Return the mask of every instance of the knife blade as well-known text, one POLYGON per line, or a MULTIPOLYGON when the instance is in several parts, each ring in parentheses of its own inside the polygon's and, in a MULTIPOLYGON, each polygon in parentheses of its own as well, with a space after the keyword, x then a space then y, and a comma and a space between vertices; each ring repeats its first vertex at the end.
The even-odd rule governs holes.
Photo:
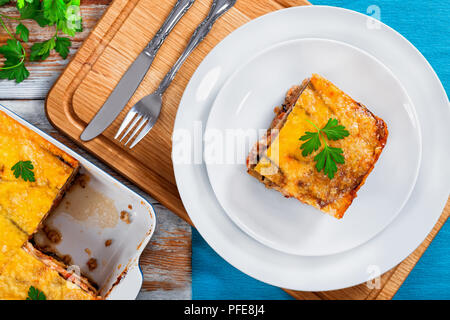
POLYGON ((132 96, 147 72, 153 61, 153 57, 151 57, 142 52, 129 68, 116 87, 106 101, 102 107, 84 130, 80 137, 84 141, 88 141, 96 137, 104 131, 117 117, 126 105, 129 100, 132 96))
POLYGON ((192 5, 195 0, 179 0, 174 7, 162 26, 148 45, 139 55, 135 61, 131 65, 126 72, 101 108, 83 131, 80 137, 81 141, 88 141, 93 139, 102 133, 106 128, 110 126, 127 104, 139 86, 151 66, 154 59, 160 47, 173 28, 192 5))

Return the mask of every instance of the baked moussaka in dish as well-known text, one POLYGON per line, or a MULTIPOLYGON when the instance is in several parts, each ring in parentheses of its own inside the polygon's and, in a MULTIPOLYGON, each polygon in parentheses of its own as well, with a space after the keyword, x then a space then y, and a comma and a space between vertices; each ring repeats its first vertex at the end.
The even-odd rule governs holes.
POLYGON ((36 133, 18 123, 4 113, 0 111, 0 211, 29 235, 33 233, 63 193, 78 171, 78 165, 77 161, 51 144, 36 133), (32 181, 15 176, 16 171, 10 169, 16 165, 23 166, 26 161, 33 166, 33 177, 32 181))
POLYGON ((301 85, 292 87, 287 93, 284 104, 280 107, 275 108, 276 115, 267 133, 252 149, 247 159, 248 173, 258 179, 268 187, 279 191, 286 197, 293 197, 339 219, 342 218, 376 163, 386 143, 388 132, 386 123, 372 113, 363 105, 354 100, 326 79, 314 73, 311 78, 304 80, 301 85))
POLYGON ((59 202, 76 175, 79 168, 77 161, 35 133, 0 111, 0 299, 25 299, 29 294, 30 288, 44 294, 47 299, 96 299, 96 291, 86 278, 68 273, 65 264, 36 250, 31 243, 33 235, 40 227, 44 219, 59 202))
POLYGON ((79 286, 70 281, 66 281, 59 273, 51 268, 35 257, 21 248, 11 259, 4 269, 0 276, 0 299, 7 300, 19 300, 27 298, 30 288, 34 288, 43 293, 46 299, 51 300, 89 300, 95 297, 88 292, 81 290, 79 286))
POLYGON ((27 240, 29 236, 21 230, 12 222, 7 218, 0 214, 0 275, 9 261, 20 249, 27 240))

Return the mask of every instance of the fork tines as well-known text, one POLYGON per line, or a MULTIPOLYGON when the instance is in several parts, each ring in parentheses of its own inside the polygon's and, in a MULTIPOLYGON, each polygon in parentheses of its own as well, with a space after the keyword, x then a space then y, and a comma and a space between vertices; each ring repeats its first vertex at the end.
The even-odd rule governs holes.
POLYGON ((129 148, 131 149, 145 137, 148 132, 152 129, 153 125, 153 119, 147 116, 140 113, 133 107, 128 113, 122 123, 114 138, 119 140, 120 142, 134 129, 132 133, 128 138, 124 145, 128 145, 137 134, 139 134, 130 146, 129 148), (127 127, 127 129, 120 139, 121 134, 127 127))

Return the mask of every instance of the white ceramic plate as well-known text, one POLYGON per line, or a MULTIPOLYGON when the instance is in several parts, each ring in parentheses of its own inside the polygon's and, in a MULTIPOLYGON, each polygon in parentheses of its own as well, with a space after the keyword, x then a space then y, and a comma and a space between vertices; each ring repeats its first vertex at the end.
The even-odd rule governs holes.
POLYGON ((269 48, 247 62, 227 80, 212 107, 205 132, 205 148, 205 160, 212 187, 221 205, 233 221, 252 237, 273 248, 287 253, 313 256, 333 254, 353 248, 367 241, 387 226, 401 210, 408 199, 416 181, 421 157, 421 147, 419 126, 412 103, 400 83, 388 69, 373 57, 359 49, 341 42, 321 39, 300 39, 281 43, 269 48), (385 148, 376 166, 343 218, 338 220, 292 198, 287 200, 278 192, 266 189, 264 185, 246 173, 246 156, 258 137, 257 132, 265 132, 274 116, 273 107, 283 103, 285 91, 294 84, 298 84, 313 73, 317 73, 330 80, 356 100, 362 102, 375 114, 386 121, 389 131, 389 137, 385 148), (224 140, 208 139, 208 132, 220 132, 224 140), (234 155, 232 162, 219 155, 234 155), (402 166, 398 167, 398 159, 405 159, 402 166), (210 155, 208 148, 215 153, 210 155))
POLYGON ((21 118, 0 104, 0 111, 2 111, 26 127, 35 132, 54 145, 79 161, 82 173, 89 177, 86 189, 81 190, 80 198, 75 201, 72 200, 72 190, 68 192, 61 203, 46 220, 62 234, 62 241, 54 248, 61 254, 69 254, 72 258, 71 270, 79 270, 93 280, 99 285, 99 293, 108 300, 131 300, 136 298, 142 285, 143 279, 142 273, 139 267, 139 257, 152 236, 156 226, 156 218, 154 209, 149 202, 90 162, 78 154, 21 118), (89 216, 85 219, 75 219, 67 213, 65 206, 65 200, 71 200, 70 206, 75 210, 81 207, 87 207, 77 201, 92 201, 96 198, 93 193, 99 194, 106 199, 110 199, 118 212, 125 210, 130 213, 130 224, 120 221, 107 227, 101 226, 89 216), (98 266, 93 272, 89 271, 85 263, 91 256, 84 252, 86 248, 90 250, 92 257, 97 258, 98 266), (108 238, 113 240, 111 246, 105 248, 105 242, 108 238))
MULTIPOLYGON (((359 284, 392 268, 409 255, 425 238, 437 221, 449 195, 450 183, 449 150, 442 147, 448 145, 450 113, 448 98, 434 71, 417 49, 393 29, 367 16, 349 10, 323 6, 306 6, 281 10, 251 21, 235 31, 215 47, 203 61, 191 79, 185 91, 178 110, 174 131, 172 156, 178 188, 185 207, 197 229, 212 248, 227 261, 238 269, 259 280, 285 288, 308 291, 317 291, 338 289, 359 284), (317 38, 341 41, 363 50, 376 58, 394 73, 406 90, 414 105, 421 125, 422 148, 422 161, 416 184, 409 200, 395 219, 381 232, 369 241, 353 249, 334 255, 316 257, 292 255, 267 247, 243 232, 227 215, 217 200, 210 184, 205 165, 202 161, 202 148, 195 143, 184 144, 190 154, 186 158, 182 156, 184 137, 200 136, 203 131, 212 105, 218 92, 237 67, 266 48, 284 41, 305 38, 317 38)), ((403 159, 398 159, 399 169, 403 164, 403 159)))

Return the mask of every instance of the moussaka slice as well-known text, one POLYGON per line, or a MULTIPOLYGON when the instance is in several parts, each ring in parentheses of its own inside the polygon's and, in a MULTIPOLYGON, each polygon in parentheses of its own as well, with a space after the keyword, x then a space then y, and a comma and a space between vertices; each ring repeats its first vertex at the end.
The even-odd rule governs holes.
POLYGON ((276 115, 267 133, 252 149, 247 159, 248 172, 266 185, 266 187, 276 189, 286 197, 293 197, 339 219, 342 218, 376 163, 386 143, 388 132, 385 122, 373 114, 363 105, 355 101, 329 81, 314 73, 311 78, 304 80, 301 85, 292 87, 288 92, 282 107, 275 108, 276 115), (309 152, 303 152, 302 145, 309 139, 309 152), (332 128, 337 131, 322 130, 325 128, 332 128), (346 134, 338 130, 343 128, 346 134), (323 153, 326 145, 327 153, 323 153), (331 173, 326 175, 326 169, 331 173))
POLYGON ((0 212, 13 222, 29 235, 33 234, 39 226, 41 222, 51 210, 59 201, 76 174, 79 166, 76 160, 50 143, 34 132, 30 130, 0 111, 0 212))

